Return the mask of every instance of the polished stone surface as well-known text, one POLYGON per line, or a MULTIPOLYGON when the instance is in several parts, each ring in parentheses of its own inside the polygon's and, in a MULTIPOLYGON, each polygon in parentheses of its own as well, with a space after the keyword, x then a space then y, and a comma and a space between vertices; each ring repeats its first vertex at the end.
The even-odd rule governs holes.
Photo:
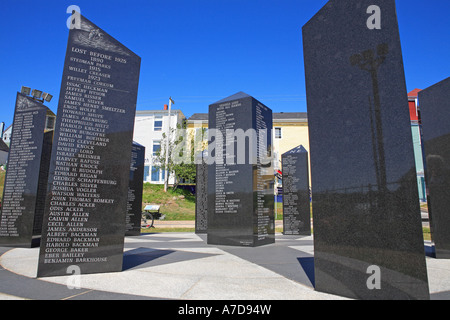
POLYGON ((46 130, 47 116, 56 117, 49 109, 41 103, 18 92, 16 103, 9 156, 3 196, 2 210, 0 218, 0 246, 31 247, 33 243, 33 236, 36 240, 41 233, 43 212, 44 208, 45 192, 47 185, 49 164, 53 135, 53 130, 46 130))
POLYGON ((315 280, 316 290, 361 299, 429 299, 429 293, 413 149, 401 47, 394 0, 330 0, 303 28, 303 36, 310 142, 310 154, 312 183, 315 280), (381 9, 381 29, 368 29, 367 22, 371 16, 366 10, 374 4, 381 9))
POLYGON ((272 122, 272 111, 254 98, 241 92, 209 106, 209 113, 208 182, 208 244, 214 244, 240 246, 258 246, 275 242, 274 231, 274 182, 272 162, 272 138, 271 134, 272 122))
POLYGON ((200 153, 197 157, 196 172, 196 183, 195 196, 196 200, 195 213, 195 233, 207 233, 207 226, 208 228, 207 219, 207 179, 208 175, 207 154, 206 150, 200 153))
POLYGON ((282 157, 283 201, 283 234, 288 235, 311 235, 310 208, 309 172, 308 151, 301 145, 281 155, 282 157))
MULTIPOLYGON (((54 134, 54 128, 45 132, 44 135, 42 148, 41 161, 39 170, 38 187, 37 191, 36 204, 33 227, 33 231, 34 239, 38 239, 40 242, 40 238, 42 231, 43 221, 45 206, 45 202, 47 194, 48 180, 50 163, 52 151, 53 138, 54 134)), ((50 110, 50 115, 55 115, 51 112, 50 110)), ((39 241, 35 241, 37 246, 38 242, 39 241)))
POLYGON ((129 182, 126 227, 126 236, 139 236, 141 232, 142 202, 143 194, 144 168, 145 164, 145 147, 133 141, 132 151, 129 182))
POLYGON ((93 273, 114 272, 122 271, 123 254, 133 133, 141 59, 105 32, 82 16, 81 29, 70 30, 61 88, 49 178, 49 184, 42 236, 38 272, 38 277, 65 275, 69 272, 93 273))
POLYGON ((450 115, 450 77, 428 88, 419 92, 419 104, 421 112, 423 139, 426 162, 426 178, 428 190, 428 204, 432 238, 435 245, 435 250, 436 258, 450 258, 450 127, 449 123, 450 115))

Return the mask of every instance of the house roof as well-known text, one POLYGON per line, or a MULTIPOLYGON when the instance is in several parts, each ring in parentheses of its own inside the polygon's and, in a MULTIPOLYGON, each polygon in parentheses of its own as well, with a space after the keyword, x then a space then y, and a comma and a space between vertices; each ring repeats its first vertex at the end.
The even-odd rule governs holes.
POLYGON ((190 118, 189 116, 188 121, 208 121, 208 117, 209 117, 208 113, 194 113, 190 118))
POLYGON ((416 98, 418 97, 418 93, 423 90, 419 89, 415 88, 417 89, 415 89, 408 93, 408 98, 416 98))
MULTIPOLYGON (((137 110, 136 112, 136 116, 150 116, 156 114, 168 115, 168 110, 164 110, 162 109, 160 110, 137 110)), ((171 114, 175 114, 175 113, 179 115, 183 118, 185 118, 185 117, 182 111, 178 109, 171 109, 171 114)))
POLYGON ((5 132, 11 129, 12 129, 12 124, 10 125, 9 126, 5 128, 3 132, 5 132))
MULTIPOLYGON (((273 113, 273 120, 292 120, 296 121, 300 120, 307 121, 307 113, 305 112, 281 112, 279 113, 273 113)), ((208 113, 194 113, 189 119, 188 117, 188 121, 208 121, 208 113)))
POLYGON ((273 119, 276 120, 307 120, 307 113, 305 112, 281 112, 279 113, 273 113, 273 119))

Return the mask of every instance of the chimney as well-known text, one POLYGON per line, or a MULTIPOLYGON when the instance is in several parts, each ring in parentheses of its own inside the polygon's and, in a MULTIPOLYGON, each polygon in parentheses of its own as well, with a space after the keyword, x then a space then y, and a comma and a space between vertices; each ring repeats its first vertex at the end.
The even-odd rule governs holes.
POLYGON ((168 110, 168 106, 166 103, 164 106, 164 110, 167 111, 168 110))

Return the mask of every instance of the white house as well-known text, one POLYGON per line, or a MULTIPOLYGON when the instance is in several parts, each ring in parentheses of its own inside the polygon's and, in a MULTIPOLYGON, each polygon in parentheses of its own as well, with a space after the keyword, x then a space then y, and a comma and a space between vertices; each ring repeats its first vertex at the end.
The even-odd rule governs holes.
POLYGON ((2 139, 9 147, 11 138, 12 132, 12 125, 11 125, 5 129, 2 134, 2 139))
MULTIPOLYGON (((179 110, 171 110, 171 113, 169 117, 168 110, 148 110, 144 111, 136 111, 134 134, 133 140, 146 148, 144 178, 144 182, 149 182, 155 184, 164 184, 165 174, 164 170, 158 169, 158 164, 154 162, 154 156, 164 143, 163 133, 167 133, 169 130, 169 123, 171 128, 177 128, 177 124, 182 124, 185 119, 184 114, 179 110)), ((173 184, 175 179, 171 176, 169 180, 169 184, 173 184)))

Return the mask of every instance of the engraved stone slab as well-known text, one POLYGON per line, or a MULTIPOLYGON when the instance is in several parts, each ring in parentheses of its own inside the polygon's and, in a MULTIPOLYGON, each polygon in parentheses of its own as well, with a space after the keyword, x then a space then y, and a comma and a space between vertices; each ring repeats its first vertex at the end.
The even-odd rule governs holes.
POLYGON ((316 290, 359 299, 429 299, 428 283, 412 141, 405 80, 398 25, 394 0, 330 0, 303 28, 303 37, 310 140, 310 152, 313 204, 315 284, 316 290), (377 11, 381 17, 380 29, 372 28, 377 11))
POLYGON ((272 139, 271 135, 272 121, 272 111, 254 98, 242 92, 210 105, 209 112, 208 183, 208 244, 243 246, 257 246, 274 243, 274 173, 272 163, 272 139))
POLYGON ((195 233, 207 233, 207 226, 208 228, 207 219, 207 179, 208 175, 207 154, 206 150, 199 154, 198 159, 196 166, 196 188, 195 194, 196 198, 195 217, 195 233))
POLYGON ((419 92, 419 104, 421 112, 425 156, 426 160, 426 179, 429 192, 428 201, 429 213, 431 225, 431 233, 435 248, 436 258, 450 259, 450 125, 449 121, 450 117, 450 77, 428 88, 419 92))
POLYGON ((308 157, 308 153, 304 147, 300 145, 282 155, 283 202, 283 233, 286 235, 311 235, 310 210, 309 172, 308 157))
POLYGON ((115 272, 122 270, 123 253, 134 121, 141 59, 90 21, 81 16, 81 28, 70 30, 58 108, 58 112, 49 177, 49 181, 38 269, 38 277, 67 275, 68 267, 75 266, 83 274, 92 273, 115 272))
POLYGON ((142 199, 143 195, 144 165, 145 165, 145 147, 133 141, 130 173, 128 195, 127 213, 126 220, 126 236, 139 236, 141 233, 142 199))
POLYGON ((33 243, 33 238, 38 239, 41 233, 45 196, 47 185, 53 134, 53 126, 55 115, 43 104, 18 92, 16 103, 8 162, 0 221, 0 246, 25 247, 31 247, 33 243))

